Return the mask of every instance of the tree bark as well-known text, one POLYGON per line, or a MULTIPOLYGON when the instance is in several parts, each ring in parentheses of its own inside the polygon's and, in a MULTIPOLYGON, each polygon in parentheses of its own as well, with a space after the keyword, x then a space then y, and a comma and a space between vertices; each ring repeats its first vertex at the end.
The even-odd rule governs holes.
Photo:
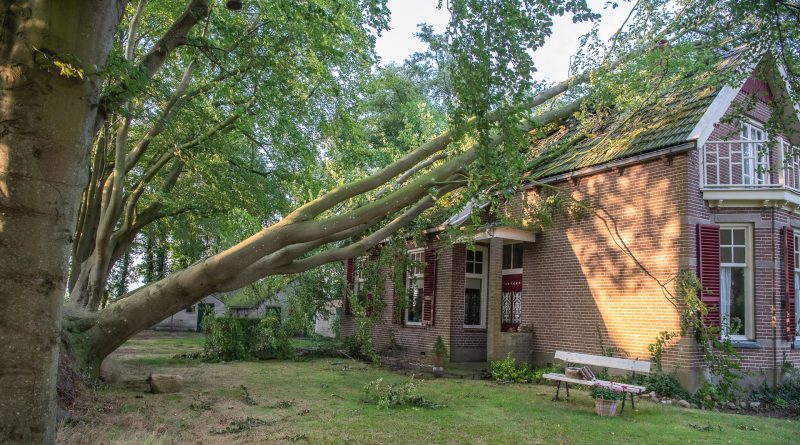
POLYGON ((60 328, 60 313, 65 290, 67 261, 80 198, 86 182, 86 162, 92 140, 100 82, 93 72, 105 64, 113 38, 125 8, 125 1, 64 0, 57 1, 3 1, 0 6, 0 190, 0 300, 4 302, 0 316, 0 372, 0 443, 53 443, 55 438, 55 387, 60 328), (68 65, 72 70, 61 71, 55 62, 68 65))

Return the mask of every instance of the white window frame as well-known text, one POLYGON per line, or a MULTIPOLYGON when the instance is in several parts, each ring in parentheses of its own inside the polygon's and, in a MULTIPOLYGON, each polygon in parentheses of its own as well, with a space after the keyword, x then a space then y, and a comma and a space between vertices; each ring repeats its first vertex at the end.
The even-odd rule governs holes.
POLYGON ((768 138, 767 133, 761 124, 751 119, 747 119, 741 123, 739 133, 741 141, 760 141, 760 143, 749 143, 743 142, 742 153, 742 183, 748 185, 757 185, 768 184, 770 180, 769 152, 764 153, 764 158, 759 157, 768 138), (760 132, 762 139, 751 139, 752 132, 760 132))
MULTIPOLYGON (((406 325, 413 326, 421 326, 423 323, 423 316, 421 313, 419 321, 409 321, 409 315, 414 305, 414 301, 418 298, 424 300, 424 277, 425 267, 418 268, 413 265, 409 265, 409 269, 406 274, 406 291, 413 289, 414 294, 411 300, 407 301, 407 305, 404 311, 404 321, 406 325), (414 284, 419 281, 423 282, 422 295, 417 295, 418 289, 414 284)), ((421 248, 409 249, 408 254, 409 260, 413 262, 424 262, 424 253, 425 249, 421 248)))
MULTIPOLYGON (((752 340, 755 338, 754 331, 754 299, 753 274, 754 270, 753 227, 750 223, 729 223, 720 225, 720 231, 728 229, 745 229, 745 263, 723 263, 720 255, 720 275, 723 267, 734 268, 744 268, 745 312, 744 329, 745 335, 727 335, 727 329, 729 322, 724 318, 730 313, 729 309, 724 308, 720 300, 720 320, 721 326, 720 333, 722 338, 729 338, 734 341, 741 341, 752 340)), ((720 298, 722 294, 722 287, 723 283, 720 276, 720 298)), ((723 247, 721 238, 720 236, 720 247, 723 247)), ((740 246, 732 244, 724 246, 740 246)))
MULTIPOLYGON (((488 248, 485 246, 479 245, 475 245, 473 249, 469 249, 467 250, 481 251, 483 255, 482 266, 482 274, 467 273, 465 268, 465 274, 464 293, 466 290, 466 280, 472 278, 481 279, 481 300, 480 304, 481 310, 481 319, 480 324, 476 325, 463 324, 463 328, 474 329, 486 329, 487 311, 487 288, 489 263, 488 248)), ((464 298, 463 307, 465 316, 466 313, 466 298, 464 298)), ((465 265, 466 267, 466 255, 465 257, 465 265)))
POLYGON ((794 238, 794 256, 795 264, 794 272, 795 294, 795 341, 800 340, 800 229, 795 229, 794 238))
MULTIPOLYGON (((524 269, 524 260, 523 258, 522 268, 510 268, 508 269, 502 268, 502 275, 507 275, 522 274, 524 269)), ((520 245, 525 244, 521 242, 515 243, 509 243, 502 245, 504 250, 508 245, 512 250, 511 263, 513 267, 514 260, 513 251, 513 246, 520 245)), ((523 250, 522 255, 524 259, 524 245, 523 246, 523 250)))

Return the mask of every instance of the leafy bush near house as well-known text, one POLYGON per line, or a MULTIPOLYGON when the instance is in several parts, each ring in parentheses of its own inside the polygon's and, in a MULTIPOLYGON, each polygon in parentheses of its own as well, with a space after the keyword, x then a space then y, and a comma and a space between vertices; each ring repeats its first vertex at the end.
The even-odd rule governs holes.
POLYGON ((289 336, 280 319, 277 315, 273 314, 260 318, 216 317, 209 314, 203 318, 203 329, 205 333, 203 359, 207 361, 222 361, 245 360, 257 358, 285 358, 291 355, 292 349, 289 336))
POLYGON ((692 396, 692 401, 701 406, 708 409, 715 408, 717 401, 721 400, 718 387, 708 381, 704 381, 700 387, 692 396))
POLYGON ((364 388, 368 398, 376 403, 379 408, 394 408, 406 406, 410 406, 426 408, 441 408, 445 405, 438 404, 418 393, 418 387, 412 378, 407 381, 388 384, 384 383, 382 378, 369 382, 364 388))
POLYGON ((659 373, 654 373, 646 377, 643 385, 647 387, 648 391, 655 391, 659 396, 672 398, 683 399, 688 398, 688 392, 683 389, 673 373, 659 373))
POLYGON ((530 369, 526 362, 519 366, 516 364, 516 360, 509 355, 505 359, 491 362, 490 364, 491 372, 493 379, 504 382, 517 383, 532 383, 535 379, 534 371, 530 369))
POLYGON ((523 363, 517 366, 516 360, 509 355, 504 359, 490 362, 491 375, 493 379, 499 381, 509 383, 543 383, 543 374, 551 372, 563 372, 563 368, 559 367, 537 368, 530 368, 527 363, 523 363))
POLYGON ((778 408, 788 408, 800 411, 800 369, 792 367, 784 370, 784 377, 783 382, 775 387, 769 387, 765 383, 761 389, 753 392, 752 397, 753 400, 762 402, 778 408))
POLYGON ((380 358, 375 350, 370 337, 369 336, 355 335, 342 338, 342 346, 346 354, 351 358, 365 361, 371 363, 380 363, 380 358))

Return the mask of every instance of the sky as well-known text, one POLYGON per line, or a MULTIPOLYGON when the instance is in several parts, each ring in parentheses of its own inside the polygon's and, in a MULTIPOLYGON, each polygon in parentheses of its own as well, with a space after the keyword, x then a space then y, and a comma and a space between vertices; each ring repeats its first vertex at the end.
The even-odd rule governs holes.
MULTIPOLYGON (((418 23, 432 24, 437 33, 445 30, 449 16, 446 10, 436 9, 437 0, 389 0, 388 5, 392 14, 390 26, 391 30, 385 32, 377 40, 376 49, 382 64, 395 63, 400 64, 412 53, 425 50, 423 43, 414 36, 418 23)), ((533 78, 537 80, 559 81, 567 77, 571 55, 578 51, 579 37, 591 29, 591 23, 573 23, 570 15, 554 18, 553 33, 546 44, 535 53, 534 58, 538 71, 533 78)), ((603 8, 608 0, 588 0, 588 4, 594 12, 602 14, 599 30, 601 38, 609 39, 623 22, 632 6, 632 2, 620 0, 617 9, 603 8)))

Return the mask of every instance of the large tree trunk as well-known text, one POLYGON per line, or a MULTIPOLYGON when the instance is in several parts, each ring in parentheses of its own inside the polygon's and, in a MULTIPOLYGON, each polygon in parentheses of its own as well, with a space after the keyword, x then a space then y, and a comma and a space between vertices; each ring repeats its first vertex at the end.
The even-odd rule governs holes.
POLYGON ((55 385, 60 327, 60 313, 65 289, 67 260, 80 197, 86 182, 86 159, 92 139, 100 83, 93 72, 105 64, 115 32, 124 9, 125 1, 75 0, 44 1, 20 0, 0 3, 0 214, 0 301, 4 302, 0 316, 0 372, 0 443, 53 443, 55 434, 55 385), (60 70, 56 62, 75 69, 60 70))

